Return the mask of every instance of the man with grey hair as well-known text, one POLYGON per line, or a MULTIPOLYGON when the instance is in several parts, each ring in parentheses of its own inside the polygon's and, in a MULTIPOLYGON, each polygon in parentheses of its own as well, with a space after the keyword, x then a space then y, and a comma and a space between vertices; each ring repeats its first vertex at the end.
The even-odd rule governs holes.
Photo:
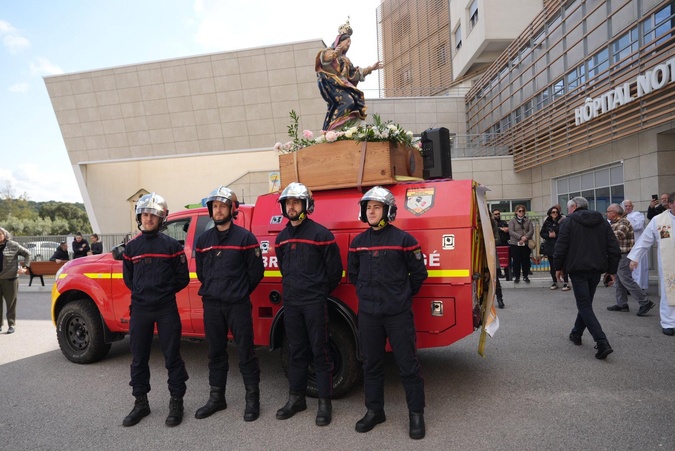
POLYGON ((567 203, 569 213, 566 220, 561 223, 559 236, 555 246, 553 261, 559 278, 563 271, 568 274, 571 280, 578 311, 577 317, 569 338, 575 345, 582 346, 582 335, 587 327, 595 342, 597 351, 595 355, 596 359, 605 359, 613 350, 593 310, 592 304, 595 292, 602 273, 608 273, 613 284, 621 253, 617 241, 609 224, 599 212, 588 210, 588 200, 582 197, 575 197, 567 203))
MULTIPOLYGON (((631 200, 625 199, 620 205, 624 210, 625 216, 631 224, 633 228, 635 242, 637 242, 645 228, 645 217, 643 213, 634 210, 634 205, 631 200)), ((638 263, 638 267, 632 272, 632 277, 642 290, 647 291, 648 287, 648 272, 649 268, 648 255, 645 253, 638 263)))
POLYGON ((619 204, 614 203, 608 206, 606 212, 621 251, 621 259, 619 263, 617 271, 616 292, 616 303, 606 309, 610 311, 625 312, 629 312, 629 307, 627 302, 628 292, 638 302, 640 306, 636 316, 646 316, 647 312, 653 308, 655 304, 647 298, 646 294, 635 281, 632 276, 630 268, 630 261, 627 256, 635 243, 633 230, 631 224, 624 215, 624 211, 619 204))

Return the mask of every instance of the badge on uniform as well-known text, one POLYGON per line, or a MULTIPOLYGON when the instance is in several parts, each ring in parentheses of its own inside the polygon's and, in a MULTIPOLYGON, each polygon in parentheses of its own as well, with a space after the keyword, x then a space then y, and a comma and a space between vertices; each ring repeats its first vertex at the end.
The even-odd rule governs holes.
POLYGON ((260 247, 257 247, 254 249, 255 255, 258 258, 262 257, 261 256, 261 251, 260 247))
POLYGON ((180 258, 180 262, 183 264, 187 263, 186 262, 186 255, 183 253, 181 253, 180 258))
POLYGON ((417 249, 413 251, 414 253, 415 258, 419 261, 422 260, 422 254, 421 249, 417 249))

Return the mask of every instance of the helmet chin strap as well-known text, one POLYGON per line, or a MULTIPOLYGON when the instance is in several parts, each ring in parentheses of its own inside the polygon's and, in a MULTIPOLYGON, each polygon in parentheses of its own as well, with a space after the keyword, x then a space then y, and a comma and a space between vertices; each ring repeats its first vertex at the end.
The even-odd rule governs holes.
POLYGON ((217 226, 219 225, 223 225, 230 221, 231 221, 232 217, 233 216, 229 215, 224 219, 220 220, 213 220, 215 225, 217 226))
POLYGON ((370 223, 368 224, 372 227, 374 227, 383 228, 388 223, 383 217, 381 220, 374 225, 370 223))
POLYGON ((304 211, 298 216, 298 220, 304 220, 306 217, 306 215, 304 211))

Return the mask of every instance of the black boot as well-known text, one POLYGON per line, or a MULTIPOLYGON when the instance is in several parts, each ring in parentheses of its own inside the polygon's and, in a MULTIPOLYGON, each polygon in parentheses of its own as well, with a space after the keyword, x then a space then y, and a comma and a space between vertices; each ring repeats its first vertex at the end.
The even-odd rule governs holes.
POLYGON ((208 400, 205 405, 198 409, 195 414, 195 418, 200 419, 206 418, 210 416, 214 413, 218 411, 223 410, 227 408, 225 397, 225 387, 210 386, 210 395, 208 400))
POLYGON ((142 394, 144 395, 137 396, 135 402, 134 406, 131 412, 124 418, 123 422, 123 426, 127 427, 136 425, 140 422, 142 418, 143 418, 151 413, 147 396, 147 394, 142 394))
POLYGON ((409 412, 409 434, 410 438, 415 439, 421 439, 425 437, 425 427, 424 416, 423 412, 409 412))
POLYGON ((246 391, 245 400, 246 404, 245 408, 244 419, 246 422, 250 422, 254 421, 259 418, 260 408, 260 404, 259 400, 260 398, 259 385, 248 385, 244 387, 246 391))
POLYGON ((382 423, 386 421, 386 416, 384 410, 374 410, 368 409, 364 417, 356 423, 355 430, 358 432, 364 433, 369 431, 373 429, 376 425, 382 423))
POLYGON ((183 399, 182 397, 176 397, 172 396, 170 399, 169 408, 169 413, 165 421, 165 426, 173 427, 181 424, 183 417, 184 412, 183 399))
POLYGON ((609 341, 605 341, 601 342, 597 342, 595 349, 597 349, 597 353, 595 355, 596 359, 604 359, 610 354, 614 351, 608 342, 609 341))
POLYGON ((332 419, 332 404, 330 399, 319 398, 318 403, 318 409, 316 419, 316 426, 326 426, 330 424, 332 419))
POLYGON ((276 414, 276 419, 284 420, 290 418, 297 413, 306 410, 307 406, 306 405, 305 394, 300 394, 291 392, 289 395, 289 399, 285 406, 278 410, 276 414))

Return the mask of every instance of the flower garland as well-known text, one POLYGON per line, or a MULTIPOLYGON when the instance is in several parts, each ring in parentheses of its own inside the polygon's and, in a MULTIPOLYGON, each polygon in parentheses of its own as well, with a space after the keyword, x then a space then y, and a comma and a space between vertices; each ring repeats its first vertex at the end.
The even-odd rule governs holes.
POLYGON ((373 124, 360 123, 359 125, 347 124, 340 130, 322 131, 318 137, 314 138, 314 134, 309 130, 303 130, 302 135, 298 137, 299 131, 299 117, 293 109, 289 114, 291 118, 291 123, 288 127, 288 134, 291 139, 285 143, 277 142, 274 147, 277 152, 284 153, 290 153, 317 144, 348 140, 375 142, 388 142, 405 147, 415 147, 420 148, 420 140, 414 137, 412 131, 407 131, 391 121, 383 122, 378 114, 373 114, 373 124))

